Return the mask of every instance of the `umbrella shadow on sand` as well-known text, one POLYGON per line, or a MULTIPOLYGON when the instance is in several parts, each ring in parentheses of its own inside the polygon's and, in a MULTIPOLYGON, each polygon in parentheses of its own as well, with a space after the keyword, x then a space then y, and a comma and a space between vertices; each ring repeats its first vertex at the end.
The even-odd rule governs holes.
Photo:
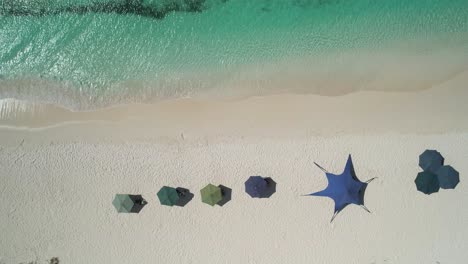
POLYGON ((217 205, 222 206, 223 206, 231 200, 232 196, 232 189, 227 187, 223 185, 220 185, 217 187, 221 188, 222 195, 222 199, 221 201, 217 203, 217 205))
POLYGON ((267 183, 267 188, 261 197, 262 198, 268 198, 272 196, 276 191, 276 183, 272 178, 268 177, 264 179, 267 183))
POLYGON ((185 206, 194 198, 194 194, 190 192, 190 190, 180 187, 179 187, 175 189, 179 195, 179 199, 177 203, 175 205, 180 207, 184 207, 185 206))
POLYGON ((143 195, 129 195, 130 199, 135 203, 131 209, 130 212, 133 213, 139 213, 147 203, 145 199, 141 196, 143 195))

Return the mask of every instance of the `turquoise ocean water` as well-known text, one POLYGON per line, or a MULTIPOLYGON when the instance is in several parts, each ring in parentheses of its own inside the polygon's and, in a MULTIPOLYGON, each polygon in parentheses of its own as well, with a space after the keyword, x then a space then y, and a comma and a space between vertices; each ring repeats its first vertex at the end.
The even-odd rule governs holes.
POLYGON ((468 51, 468 0, 180 0, 81 0, 77 1, 59 0, 2 0, 0 11, 0 98, 11 97, 57 103, 77 108, 85 108, 91 105, 107 105, 115 103, 194 95, 205 90, 221 87, 224 80, 243 67, 253 67, 291 58, 311 57, 356 49, 378 50, 403 40, 445 41, 452 35, 462 36, 456 45, 468 51))

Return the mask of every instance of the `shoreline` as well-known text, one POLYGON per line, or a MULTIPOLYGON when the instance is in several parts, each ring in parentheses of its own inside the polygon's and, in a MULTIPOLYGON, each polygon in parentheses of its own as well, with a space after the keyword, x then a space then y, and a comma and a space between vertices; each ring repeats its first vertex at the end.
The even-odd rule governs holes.
POLYGON ((97 111, 111 107, 133 104, 157 104, 172 101, 191 99, 197 101, 233 101, 251 98, 284 95, 294 95, 343 96, 361 91, 408 92, 423 91, 468 74, 468 54, 466 50, 468 43, 465 36, 463 40, 451 42, 447 40, 433 43, 421 40, 397 41, 388 47, 380 49, 352 49, 316 55, 293 56, 281 59, 235 66, 229 65, 214 69, 204 68, 161 73, 139 79, 110 83, 106 86, 80 86, 68 80, 56 81, 39 78, 11 79, 0 77, 0 99, 12 98, 32 104, 51 105, 76 111, 97 111))
POLYGON ((186 99, 167 100, 152 104, 130 104, 92 111, 72 111, 52 105, 25 105, 9 106, 14 111, 7 111, 5 107, 1 108, 0 131, 14 130, 18 131, 41 130, 54 127, 86 127, 88 123, 103 124, 124 130, 130 136, 139 134, 166 137, 178 136, 182 133, 196 137, 217 135, 232 136, 293 136, 377 133, 393 132, 400 133, 423 133, 468 132, 468 118, 464 113, 468 112, 468 105, 463 98, 468 98, 468 91, 466 87, 468 72, 430 89, 414 92, 391 92, 361 91, 339 96, 284 94, 248 98, 240 100, 208 100, 186 99))

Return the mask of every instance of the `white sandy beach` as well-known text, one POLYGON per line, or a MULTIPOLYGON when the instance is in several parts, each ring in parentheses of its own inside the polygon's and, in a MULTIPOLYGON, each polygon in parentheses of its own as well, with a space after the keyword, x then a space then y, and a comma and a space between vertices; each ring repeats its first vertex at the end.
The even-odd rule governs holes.
POLYGON ((131 105, 91 112, 72 112, 53 106, 36 106, 31 114, 20 112, 3 116, 0 140, 0 264, 21 263, 36 260, 40 263, 57 256, 61 263, 363 263, 387 264, 394 263, 467 263, 468 186, 466 182, 468 151, 468 73, 461 74, 430 89, 414 92, 358 92, 336 97, 288 94, 229 101, 200 101, 188 99, 162 102, 154 105, 131 105), (367 187, 365 202, 371 213, 351 204, 330 224, 334 205, 331 199, 300 196, 323 189, 327 181, 322 171, 313 165, 314 160, 331 172, 342 173, 348 154, 352 154, 357 175, 362 180, 379 177, 367 187), (446 164, 451 165, 460 172, 460 183, 455 190, 442 190, 429 196, 416 191, 414 180, 419 170, 417 156, 426 149, 437 149, 444 155, 446 164), (196 196, 185 208, 160 206, 155 193, 164 185, 189 188, 196 196), (277 183, 277 192, 269 199, 251 199, 244 191, 244 182, 251 174, 272 177, 277 183), (232 200, 222 207, 211 207, 201 202, 199 192, 207 183, 222 184, 233 189, 232 200), (150 202, 139 214, 118 214, 111 203, 115 193, 141 194, 150 202))

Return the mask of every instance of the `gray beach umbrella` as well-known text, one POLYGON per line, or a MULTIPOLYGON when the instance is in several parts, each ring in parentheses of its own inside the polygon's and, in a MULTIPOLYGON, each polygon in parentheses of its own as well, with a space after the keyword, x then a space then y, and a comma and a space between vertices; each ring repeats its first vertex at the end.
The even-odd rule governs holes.
POLYGON ((447 165, 440 167, 436 172, 436 174, 438 178, 440 187, 444 189, 453 189, 456 187, 460 180, 459 179, 459 173, 452 167, 448 165, 447 165))
POLYGON ((419 166, 425 171, 429 171, 433 173, 435 173, 440 167, 444 165, 444 159, 443 157, 438 151, 434 150, 425 150, 419 157, 419 166))

